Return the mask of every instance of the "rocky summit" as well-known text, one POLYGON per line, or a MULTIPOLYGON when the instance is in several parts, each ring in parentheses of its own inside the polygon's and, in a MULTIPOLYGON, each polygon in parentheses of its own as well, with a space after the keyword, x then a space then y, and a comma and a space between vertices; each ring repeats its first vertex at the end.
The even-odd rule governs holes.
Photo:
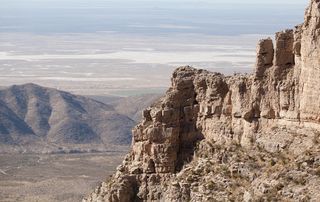
POLYGON ((180 67, 172 75, 172 85, 163 98, 143 112, 144 120, 133 129, 132 149, 109 181, 103 183, 83 201, 104 201, 117 202, 140 201, 291 201, 319 201, 320 195, 320 76, 320 0, 312 0, 305 14, 305 22, 294 29, 276 33, 275 42, 269 38, 258 42, 255 74, 227 76, 189 67, 180 67))

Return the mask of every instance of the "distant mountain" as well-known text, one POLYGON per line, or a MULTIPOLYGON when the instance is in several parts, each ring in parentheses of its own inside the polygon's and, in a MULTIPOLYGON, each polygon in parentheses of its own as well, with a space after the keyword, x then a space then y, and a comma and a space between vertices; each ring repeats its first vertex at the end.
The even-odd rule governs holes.
POLYGON ((126 115, 137 122, 140 122, 142 118, 142 111, 150 106, 159 99, 162 95, 158 94, 145 94, 147 95, 133 96, 132 96, 125 98, 113 103, 111 103, 114 107, 116 111, 122 114, 126 115))
POLYGON ((86 144, 111 145, 128 145, 131 141, 131 129, 136 123, 128 117, 120 114, 116 112, 113 106, 102 103, 86 97, 74 95, 69 93, 50 88, 43 87, 33 84, 26 84, 24 85, 16 85, 0 90, 0 144, 9 145, 31 145, 35 143, 39 144, 42 143, 46 145, 50 144, 59 145, 86 144))
POLYGON ((92 98, 96 100, 98 100, 109 105, 112 105, 118 113, 125 115, 129 117, 138 123, 139 122, 141 121, 142 115, 142 111, 150 106, 159 99, 162 95, 163 94, 145 94, 143 95, 139 95, 126 97, 104 96, 89 96, 92 98))

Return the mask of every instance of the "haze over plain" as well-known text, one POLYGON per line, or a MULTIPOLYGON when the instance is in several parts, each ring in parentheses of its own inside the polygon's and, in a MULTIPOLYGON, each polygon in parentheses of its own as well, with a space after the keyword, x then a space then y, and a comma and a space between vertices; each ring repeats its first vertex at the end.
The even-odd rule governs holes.
POLYGON ((261 3, 254 1, 213 1, 179 0, 136 1, 122 0, 118 1, 84 0, 77 1, 27 0, 2 0, 0 10, 0 73, 1 77, 0 86, 33 82, 42 85, 57 88, 79 94, 106 95, 134 95, 149 92, 162 92, 168 87, 170 74, 178 65, 191 65, 229 74, 236 72, 250 72, 253 67, 256 41, 264 36, 268 36, 279 30, 292 26, 302 21, 301 8, 306 5, 308 1, 269 1, 261 3))

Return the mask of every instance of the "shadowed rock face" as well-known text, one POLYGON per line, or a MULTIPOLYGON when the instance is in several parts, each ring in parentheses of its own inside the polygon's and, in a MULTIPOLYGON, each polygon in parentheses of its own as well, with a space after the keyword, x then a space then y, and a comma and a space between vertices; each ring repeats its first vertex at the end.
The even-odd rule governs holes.
POLYGON ((270 39, 260 40, 257 49, 257 63, 255 73, 251 75, 237 75, 229 77, 219 74, 187 67, 178 68, 173 74, 171 87, 165 97, 143 112, 144 120, 133 131, 133 140, 132 149, 109 182, 103 183, 84 201, 110 201, 114 202, 137 201, 317 201, 320 196, 320 143, 320 86, 318 82, 320 78, 320 54, 318 49, 320 41, 320 1, 312 0, 306 12, 305 22, 294 30, 287 30, 277 33, 275 43, 270 39))
POLYGON ((134 123, 131 119, 123 115, 116 113, 113 107, 85 97, 73 95, 69 93, 39 86, 34 84, 25 84, 27 85, 13 86, 0 91, 0 142, 9 145, 18 145, 31 144, 35 142, 43 142, 53 144, 104 144, 106 145, 111 144, 115 145, 128 144, 131 142, 131 129, 134 123))

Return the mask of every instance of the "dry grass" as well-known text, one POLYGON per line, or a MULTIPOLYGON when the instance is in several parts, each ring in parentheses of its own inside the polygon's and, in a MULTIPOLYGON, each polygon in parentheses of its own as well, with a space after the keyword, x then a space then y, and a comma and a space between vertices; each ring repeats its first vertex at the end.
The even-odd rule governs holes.
POLYGON ((90 193, 93 189, 100 182, 115 171, 116 166, 121 163, 124 153, 116 152, 112 153, 82 154, 45 155, 31 154, 0 155, 0 201, 4 202, 15 201, 39 201, 43 202, 50 201, 80 201, 83 196, 90 193))

